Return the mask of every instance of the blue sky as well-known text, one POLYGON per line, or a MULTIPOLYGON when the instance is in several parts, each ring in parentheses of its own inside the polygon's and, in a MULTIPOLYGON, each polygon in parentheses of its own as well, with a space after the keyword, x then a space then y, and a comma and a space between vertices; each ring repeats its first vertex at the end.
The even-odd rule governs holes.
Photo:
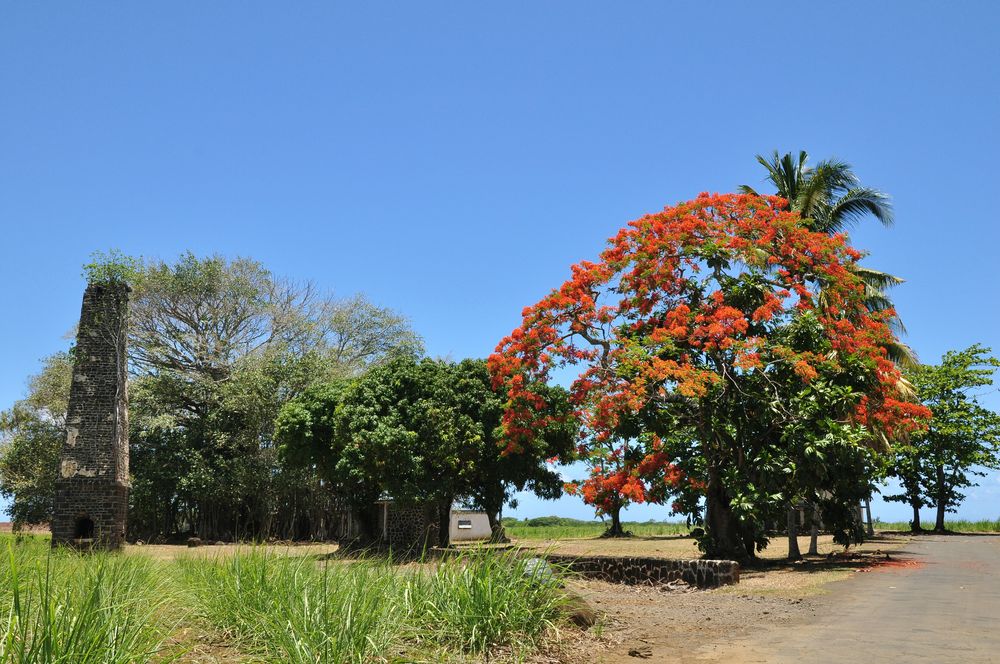
MULTIPOLYGON (((66 346, 84 286, 79 267, 93 250, 117 247, 128 253, 169 259, 184 251, 252 256, 280 274, 311 280, 344 295, 359 291, 408 315, 434 355, 483 357, 518 323, 519 311, 565 279, 570 263, 596 256, 607 237, 628 220, 705 191, 731 191, 740 183, 762 184, 754 153, 806 149, 817 159, 836 155, 852 163, 864 181, 893 194, 898 222, 893 230, 867 226, 853 233, 855 244, 871 252, 870 264, 908 279, 894 294, 912 344, 925 361, 979 341, 1000 350, 1000 301, 995 277, 1000 226, 994 206, 1000 176, 998 6, 990 2, 779 3, 563 2, 478 3, 182 2, 165 3, 0 3, 0 312, 0 406, 20 397, 40 358, 66 346)), ((993 473, 970 495, 960 514, 969 518, 1000 517, 1000 475, 993 473)), ((589 516, 590 510, 573 499, 543 504, 526 498, 516 515, 589 516)), ((906 507, 875 505, 884 519, 907 519, 906 507)), ((646 507, 630 513, 635 518, 663 518, 666 509, 646 507)), ((1000 408, 995 390, 982 399, 1000 408)))

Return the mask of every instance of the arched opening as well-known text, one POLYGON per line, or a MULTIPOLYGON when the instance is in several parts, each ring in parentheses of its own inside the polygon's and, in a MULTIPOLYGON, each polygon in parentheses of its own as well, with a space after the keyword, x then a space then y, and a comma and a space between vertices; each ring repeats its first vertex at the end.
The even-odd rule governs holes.
POLYGON ((94 522, 88 517, 84 515, 77 518, 75 524, 74 535, 74 539, 93 539, 94 535, 94 522))

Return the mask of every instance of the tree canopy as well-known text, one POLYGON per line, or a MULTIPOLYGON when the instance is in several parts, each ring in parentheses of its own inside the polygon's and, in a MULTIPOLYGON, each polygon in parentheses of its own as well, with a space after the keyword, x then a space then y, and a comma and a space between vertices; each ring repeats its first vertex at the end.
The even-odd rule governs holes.
MULTIPOLYGON (((501 341, 489 364, 498 384, 507 387, 508 404, 503 423, 510 450, 549 417, 529 386, 547 381, 552 370, 571 364, 582 368, 569 390, 583 425, 584 448, 615 460, 625 451, 614 440, 636 441, 646 446, 628 472, 635 480, 626 483, 634 501, 658 494, 644 478, 665 476, 676 484, 677 473, 662 471, 674 465, 692 481, 677 484, 681 487, 703 486, 706 500, 704 546, 709 554, 743 558, 764 542, 763 521, 775 505, 784 505, 783 478, 794 459, 781 436, 797 419, 789 397, 827 385, 848 387, 852 392, 843 404, 845 422, 891 431, 917 429, 926 409, 904 402, 897 393, 898 371, 883 347, 895 338, 886 322, 891 312, 870 311, 864 304, 865 286, 852 268, 862 255, 841 237, 814 230, 778 197, 706 195, 640 218, 618 232, 597 261, 573 265, 572 278, 535 305, 525 308, 522 325, 501 341)), ((602 476, 605 466, 595 463, 595 473, 602 476)))
MULTIPOLYGON (((352 381, 318 385, 287 404, 277 418, 276 434, 284 454, 300 463, 315 465, 323 475, 349 501, 362 525, 372 528, 367 510, 382 494, 402 503, 438 504, 442 544, 446 543, 450 508, 457 499, 486 510, 495 529, 500 529, 499 514, 512 489, 530 488, 543 497, 556 497, 561 486, 558 474, 544 463, 548 457, 573 454, 573 428, 555 423, 535 433, 530 442, 531 453, 507 456, 496 438, 504 401, 494 392, 483 360, 465 360, 458 363, 400 354, 352 381)), ((565 392, 556 388, 544 388, 548 405, 569 415, 565 392)))
POLYGON ((945 512, 953 512, 964 498, 961 489, 975 485, 975 477, 985 475, 983 468, 1000 468, 1000 415, 982 406, 978 401, 976 391, 991 386, 1000 360, 990 355, 990 349, 977 344, 960 351, 948 351, 938 365, 920 365, 906 372, 921 403, 930 409, 932 418, 927 429, 902 439, 895 445, 891 472, 900 482, 902 491, 885 499, 908 503, 912 507, 914 516, 911 525, 916 532, 921 529, 919 510, 925 506, 936 506, 935 531, 945 531, 945 512))

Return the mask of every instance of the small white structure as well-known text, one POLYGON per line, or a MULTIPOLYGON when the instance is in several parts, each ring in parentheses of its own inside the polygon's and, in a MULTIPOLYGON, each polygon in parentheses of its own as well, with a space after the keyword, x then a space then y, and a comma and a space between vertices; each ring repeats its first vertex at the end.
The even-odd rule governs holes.
POLYGON ((482 512, 461 510, 451 510, 449 534, 452 542, 490 539, 492 533, 486 513, 482 512))

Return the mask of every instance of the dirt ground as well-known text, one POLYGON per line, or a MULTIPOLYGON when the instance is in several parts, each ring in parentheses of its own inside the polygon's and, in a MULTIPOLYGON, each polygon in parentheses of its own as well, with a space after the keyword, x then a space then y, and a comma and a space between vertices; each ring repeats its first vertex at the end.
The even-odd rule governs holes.
MULTIPOLYGON (((675 559, 697 559, 702 555, 693 539, 686 536, 652 536, 615 539, 591 538, 551 540, 520 540, 516 542, 519 546, 568 555, 583 556, 588 555, 649 557, 675 559)), ((758 554, 762 559, 783 559, 787 553, 787 538, 774 538, 768 548, 758 554)), ((823 535, 818 538, 818 551, 822 555, 840 551, 844 548, 834 543, 831 536, 823 535)), ((860 550, 867 551, 894 546, 886 537, 876 541, 866 542, 860 550)), ((798 537, 799 550, 804 553, 808 550, 809 536, 798 537)))
MULTIPOLYGON (((776 546, 758 566, 744 569, 740 584, 711 590, 675 590, 645 586, 625 586, 595 581, 572 581, 569 588, 585 598, 602 616, 599 623, 587 633, 560 640, 551 650, 548 661, 581 664, 587 663, 612 664, 648 661, 690 664, 714 661, 706 647, 735 638, 781 628, 791 622, 809 623, 827 610, 825 596, 835 584, 855 574, 897 563, 899 552, 910 540, 909 536, 882 535, 856 550, 853 558, 823 555, 792 564, 777 559, 784 551, 784 546, 776 546)), ((652 555, 658 553, 666 557, 680 557, 679 552, 690 552, 690 543, 670 538, 650 538, 646 541, 620 541, 608 548, 601 546, 608 541, 572 541, 558 548, 559 552, 607 554, 610 547, 618 555, 652 555)), ((839 552, 843 549, 826 537, 819 550, 826 553, 839 552)))

